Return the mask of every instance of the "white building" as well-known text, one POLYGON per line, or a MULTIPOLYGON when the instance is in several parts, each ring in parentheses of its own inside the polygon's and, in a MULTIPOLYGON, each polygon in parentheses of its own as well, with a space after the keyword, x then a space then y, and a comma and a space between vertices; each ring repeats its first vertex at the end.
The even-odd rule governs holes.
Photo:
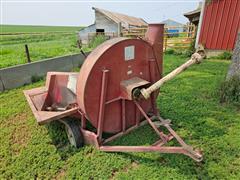
POLYGON ((171 19, 168 19, 161 22, 162 23, 166 26, 164 27, 169 29, 167 30, 178 30, 179 33, 184 32, 184 24, 183 24, 171 19))
POLYGON ((93 7, 92 9, 95 11, 95 20, 94 24, 90 25, 87 27, 79 31, 79 37, 81 40, 83 44, 87 44, 91 39, 91 38, 97 34, 103 34, 109 38, 118 36, 121 32, 122 29, 129 29, 132 27, 140 27, 147 26, 147 24, 143 19, 130 16, 101 9, 93 7))

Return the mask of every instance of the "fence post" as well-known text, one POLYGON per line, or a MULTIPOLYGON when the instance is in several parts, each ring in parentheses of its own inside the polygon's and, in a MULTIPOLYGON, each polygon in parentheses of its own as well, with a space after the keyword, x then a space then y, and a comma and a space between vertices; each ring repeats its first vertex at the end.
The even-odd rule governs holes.
POLYGON ((25 51, 28 63, 32 63, 31 62, 29 51, 28 46, 29 45, 25 44, 25 51))
POLYGON ((77 45, 80 50, 82 48, 82 44, 80 39, 77 40, 77 45))
POLYGON ((80 39, 77 40, 77 45, 80 50, 81 54, 86 58, 87 56, 82 49, 82 43, 80 39))
POLYGON ((188 23, 187 22, 186 29, 187 37, 190 38, 190 25, 192 24, 188 23))
POLYGON ((196 33, 196 26, 194 24, 193 29, 193 39, 195 37, 196 33))
POLYGON ((164 47, 164 51, 166 51, 167 47, 167 36, 165 34, 164 38, 165 36, 164 47))

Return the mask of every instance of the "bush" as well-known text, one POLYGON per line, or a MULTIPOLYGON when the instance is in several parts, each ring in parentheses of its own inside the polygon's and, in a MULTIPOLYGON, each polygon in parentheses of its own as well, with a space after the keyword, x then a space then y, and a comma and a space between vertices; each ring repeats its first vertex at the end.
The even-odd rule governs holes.
POLYGON ((226 51, 222 53, 217 56, 213 57, 210 57, 216 59, 230 60, 231 60, 232 56, 232 52, 228 51, 226 51))
POLYGON ((42 76, 37 75, 33 75, 31 78, 31 82, 34 83, 44 79, 44 77, 42 76))
POLYGON ((192 55, 195 51, 190 50, 186 50, 182 52, 182 55, 185 57, 191 57, 192 55))
POLYGON ((170 54, 170 55, 174 54, 174 49, 167 49, 165 52, 165 54, 170 54))
POLYGON ((195 35, 191 43, 189 48, 188 49, 189 55, 191 53, 190 57, 193 53, 194 53, 196 49, 195 48, 196 39, 196 35, 195 35))
POLYGON ((103 35, 98 35, 94 37, 90 42, 88 46, 90 48, 94 49, 95 48, 106 40, 106 37, 103 35))
POLYGON ((222 103, 226 102, 227 103, 233 103, 239 106, 240 106, 240 75, 238 74, 233 76, 222 83, 220 89, 220 102, 222 103))
POLYGON ((232 56, 232 53, 228 51, 225 52, 223 52, 220 56, 219 54, 220 59, 222 59, 231 60, 232 56))
POLYGON ((192 53, 192 51, 188 49, 186 50, 184 50, 180 49, 182 50, 172 49, 167 49, 165 52, 165 54, 175 55, 183 57, 191 57, 192 53))

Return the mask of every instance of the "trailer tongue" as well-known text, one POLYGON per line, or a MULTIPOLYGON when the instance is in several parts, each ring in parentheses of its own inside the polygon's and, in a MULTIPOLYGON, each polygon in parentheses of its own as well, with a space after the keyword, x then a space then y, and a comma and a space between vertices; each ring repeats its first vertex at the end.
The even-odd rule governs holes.
POLYGON ((161 117, 157 108, 156 101, 159 92, 159 88, 166 82, 174 77, 193 64, 201 62, 203 58, 199 53, 194 53, 190 60, 166 76, 162 77, 163 36, 164 28, 162 24, 150 24, 146 34, 145 40, 139 39, 117 38, 109 40, 105 42, 92 51, 86 59, 79 73, 72 73, 50 72, 48 73, 45 87, 24 91, 25 95, 32 110, 39 124, 44 124, 54 120, 58 120, 66 125, 67 133, 70 141, 74 146, 79 147, 85 144, 92 144, 102 151, 113 152, 121 151, 124 152, 143 152, 156 151, 162 153, 173 153, 184 154, 197 161, 201 161, 202 157, 201 153, 185 143, 171 127, 170 120, 166 120, 161 117), (145 124, 149 124, 159 137, 159 140, 150 146, 108 146, 107 143, 145 124), (171 146, 166 146, 166 143, 175 138, 180 146, 175 147, 171 146), (90 123, 94 128, 89 129, 85 124, 90 123), (165 134, 161 128, 166 128, 169 134, 165 134), (105 137, 105 133, 111 134, 111 136, 105 137))

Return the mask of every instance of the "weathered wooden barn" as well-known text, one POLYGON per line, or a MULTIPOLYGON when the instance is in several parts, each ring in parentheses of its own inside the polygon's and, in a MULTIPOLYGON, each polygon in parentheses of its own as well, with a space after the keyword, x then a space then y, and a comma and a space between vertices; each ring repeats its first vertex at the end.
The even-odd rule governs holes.
POLYGON ((224 51, 232 51, 237 37, 237 34, 240 30, 240 0, 209 0, 204 2, 201 11, 198 30, 196 40, 196 46, 201 44, 206 50, 209 56, 214 55, 218 55, 216 54, 221 53, 224 51))
POLYGON ((130 16, 123 14, 112 12, 106 10, 93 7, 92 9, 95 11, 95 20, 94 24, 88 26, 80 31, 79 32, 79 37, 83 44, 88 44, 89 41, 97 34, 103 34, 109 38, 119 36, 122 30, 127 29, 138 27, 143 27, 147 26, 147 24, 143 19, 130 16))

